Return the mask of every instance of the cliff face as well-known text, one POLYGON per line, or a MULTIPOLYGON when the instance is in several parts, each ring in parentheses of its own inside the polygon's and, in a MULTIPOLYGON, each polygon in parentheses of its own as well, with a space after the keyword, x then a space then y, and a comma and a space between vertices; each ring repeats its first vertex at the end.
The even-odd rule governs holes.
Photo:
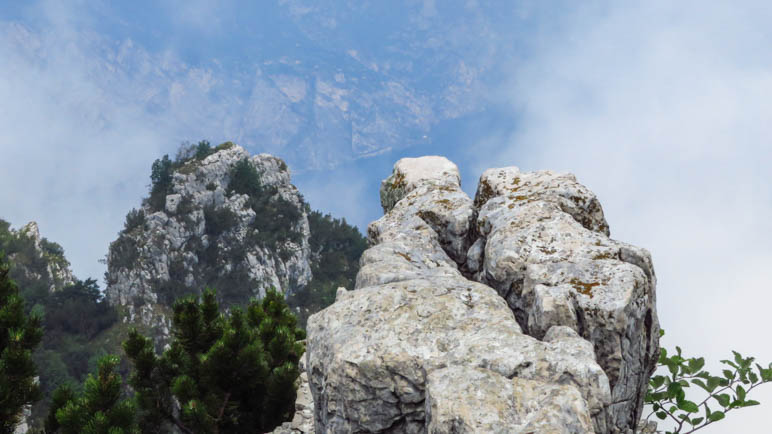
POLYGON ((0 219, 0 251, 5 251, 12 266, 11 277, 24 288, 37 287, 46 288, 49 294, 72 284, 75 280, 68 261, 65 257, 62 247, 58 244, 41 237, 37 223, 33 221, 16 230, 10 229, 10 224, 0 219))
POLYGON ((461 190, 457 166, 440 156, 400 160, 380 189, 385 216, 369 225, 368 236, 372 247, 362 255, 355 291, 340 290, 335 304, 309 318, 306 358, 309 384, 313 397, 316 432, 633 432, 640 417, 647 381, 657 362, 659 330, 655 304, 655 278, 649 252, 611 239, 598 199, 571 175, 542 172, 522 173, 515 167, 488 170, 482 175, 474 201, 461 190))
POLYGON ((309 228, 304 201, 291 182, 289 171, 282 160, 266 154, 251 156, 241 147, 229 143, 216 147, 209 156, 177 159, 171 167, 169 187, 159 195, 161 200, 145 200, 140 209, 129 213, 124 229, 110 246, 107 261, 108 266, 106 296, 112 304, 125 307, 129 320, 158 328, 160 335, 168 334, 168 320, 165 312, 175 298, 192 293, 196 294, 205 287, 216 288, 223 305, 242 303, 272 287, 288 294, 310 281, 311 272, 309 261, 309 228))

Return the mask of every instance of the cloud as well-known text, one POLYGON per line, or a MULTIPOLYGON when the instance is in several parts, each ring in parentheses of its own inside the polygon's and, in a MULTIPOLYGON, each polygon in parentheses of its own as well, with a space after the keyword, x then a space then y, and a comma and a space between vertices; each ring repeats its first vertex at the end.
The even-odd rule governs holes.
POLYGON ((37 26, 11 21, 0 21, 0 58, 4 59, 0 73, 0 118, 0 170, 3 174, 0 190, 0 216, 19 226, 31 220, 39 221, 43 236, 63 244, 79 278, 100 277, 105 267, 96 262, 106 254, 108 244, 122 226, 123 217, 146 192, 150 163, 158 156, 174 150, 183 140, 210 136, 203 133, 224 130, 217 123, 227 112, 227 98, 217 104, 209 103, 217 79, 209 71, 187 66, 170 52, 150 53, 129 40, 112 40, 78 26, 85 18, 74 19, 74 10, 43 3, 37 13, 41 21, 37 26))
MULTIPOLYGON (((508 140, 481 140, 477 168, 511 164, 527 169, 549 169, 573 172, 601 198, 614 238, 646 247, 652 252, 658 279, 658 307, 661 325, 667 330, 665 346, 681 345, 689 354, 706 356, 715 362, 730 355, 731 348, 757 357, 762 361, 772 361, 772 347, 767 346, 772 282, 772 179, 768 165, 772 160, 772 60, 770 53, 772 11, 764 1, 722 5, 716 2, 604 3, 604 7, 567 9, 558 31, 533 37, 541 42, 530 57, 510 68, 513 79, 502 86, 502 99, 510 103, 517 130, 508 140)), ((749 409, 705 432, 763 432, 767 424, 763 410, 749 409)), ((772 401, 772 389, 760 392, 759 400, 768 406, 772 401)))

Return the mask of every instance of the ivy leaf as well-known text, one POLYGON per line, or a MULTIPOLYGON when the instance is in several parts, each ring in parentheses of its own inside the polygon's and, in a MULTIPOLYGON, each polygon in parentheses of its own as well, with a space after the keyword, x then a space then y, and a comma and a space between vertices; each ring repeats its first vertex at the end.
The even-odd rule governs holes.
POLYGON ((698 425, 705 419, 702 417, 698 417, 690 420, 690 423, 694 426, 698 425))
POLYGON ((746 393, 745 389, 742 386, 738 385, 737 388, 736 393, 737 391, 737 397, 740 402, 745 401, 746 393))
POLYGON ((704 366, 705 362, 704 358, 700 357, 701 358, 693 358, 689 360, 689 369, 691 373, 695 373, 697 372, 704 366))
POLYGON ((752 371, 748 371, 748 376, 751 382, 753 383, 757 383, 759 379, 757 375, 752 371))
POLYGON ((712 393, 716 388, 716 387, 720 385, 723 379, 719 377, 710 376, 708 379, 708 392, 712 393))
POLYGON ((667 415, 664 411, 660 411, 656 413, 656 415, 657 417, 662 420, 666 419, 667 415))
POLYGON ((673 382, 668 385, 667 390, 668 397, 672 399, 677 399, 678 394, 682 391, 682 387, 680 383, 676 382, 673 382))
POLYGON ((714 399, 716 399, 722 407, 728 407, 730 404, 730 398, 728 394, 719 394, 717 395, 713 395, 714 399))
POLYGON ((663 376, 653 376, 650 381, 650 384, 653 389, 656 389, 663 385, 665 381, 665 377, 663 376))
POLYGON ((711 414, 709 418, 711 422, 715 422, 719 420, 724 419, 725 415, 724 413, 720 411, 716 411, 711 414))
POLYGON ((703 389, 710 393, 712 391, 709 387, 709 386, 705 384, 705 382, 700 379, 692 379, 692 383, 697 385, 699 386, 703 389))
POLYGON ((743 407, 747 407, 752 406, 759 405, 761 404, 757 401, 753 400, 746 400, 748 401, 744 401, 742 405, 743 407))
POLYGON ((678 408, 689 413, 695 413, 699 411, 697 404, 691 401, 685 399, 678 403, 678 408))

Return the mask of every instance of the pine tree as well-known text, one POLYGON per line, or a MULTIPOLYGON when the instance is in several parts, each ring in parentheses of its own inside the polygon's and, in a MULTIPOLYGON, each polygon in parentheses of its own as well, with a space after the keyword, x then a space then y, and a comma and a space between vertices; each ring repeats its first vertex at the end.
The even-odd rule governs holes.
POLYGON ((139 433, 135 421, 135 408, 132 401, 127 399, 121 401, 122 389, 122 381, 120 376, 116 371, 119 361, 118 357, 109 355, 103 357, 99 361, 96 375, 90 374, 84 383, 82 393, 77 396, 69 386, 62 386, 55 391, 51 408, 45 424, 46 433, 77 434, 108 434, 139 433))
POLYGON ((299 375, 298 362, 304 348, 297 341, 305 336, 280 293, 272 290, 260 301, 252 301, 245 310, 234 308, 227 314, 220 313, 215 293, 207 289, 200 299, 189 297, 176 302, 173 309, 172 344, 160 357, 154 353, 152 340, 133 330, 123 346, 135 369, 129 383, 136 392, 140 425, 143 432, 161 432, 169 429, 163 424, 171 424, 184 433, 214 433, 267 432, 291 417, 294 410, 295 390, 294 382, 299 375))
POLYGON ((39 386, 35 380, 36 370, 32 357, 32 352, 42 339, 42 330, 40 318, 34 314, 29 315, 25 314, 24 302, 15 283, 9 278, 9 266, 4 257, 0 255, 0 433, 11 433, 20 421, 25 407, 40 398, 39 386))

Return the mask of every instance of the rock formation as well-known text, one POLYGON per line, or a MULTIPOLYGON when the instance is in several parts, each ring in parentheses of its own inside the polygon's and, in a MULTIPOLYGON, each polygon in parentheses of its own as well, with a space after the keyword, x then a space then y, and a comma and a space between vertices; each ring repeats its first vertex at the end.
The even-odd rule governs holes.
MULTIPOLYGON (((41 236, 36 222, 32 221, 17 230, 8 230, 8 235, 20 241, 24 245, 31 247, 19 252, 10 252, 8 259, 13 264, 11 276, 19 283, 38 282, 47 286, 49 292, 54 292, 74 283, 75 278, 70 268, 70 264, 65 257, 61 246, 56 243, 51 242, 41 236)), ((0 223, 4 223, 1 219, 0 223)))
POLYGON ((193 157, 176 161, 169 190, 163 201, 163 209, 155 209, 147 199, 139 210, 129 213, 125 228, 111 245, 107 260, 108 267, 106 295, 111 304, 125 306, 128 315, 126 320, 151 326, 159 331, 159 337, 168 334, 169 320, 164 308, 170 306, 175 298, 185 294, 195 293, 208 286, 215 287, 226 305, 243 302, 271 287, 286 293, 307 283, 311 277, 309 258, 309 227, 306 215, 306 206, 297 190, 290 182, 290 173, 282 160, 267 154, 253 156, 237 145, 226 143, 215 148, 214 152, 202 159, 193 157), (229 188, 236 166, 245 160, 259 175, 258 193, 238 193, 229 188), (279 227, 265 228, 259 225, 266 220, 279 227), (290 212, 294 219, 279 212, 290 212))
POLYGON ((544 172, 522 173, 516 168, 492 169, 482 175, 474 201, 462 191, 457 166, 440 156, 400 160, 380 189, 385 216, 369 225, 368 236, 371 247, 363 254, 355 291, 340 290, 334 304, 308 319, 307 374, 313 399, 316 432, 397 432, 420 433, 503 432, 632 433, 640 417, 647 380, 655 367, 658 351, 658 325, 655 306, 655 276, 647 251, 612 240, 600 206, 594 195, 571 176, 544 172))

